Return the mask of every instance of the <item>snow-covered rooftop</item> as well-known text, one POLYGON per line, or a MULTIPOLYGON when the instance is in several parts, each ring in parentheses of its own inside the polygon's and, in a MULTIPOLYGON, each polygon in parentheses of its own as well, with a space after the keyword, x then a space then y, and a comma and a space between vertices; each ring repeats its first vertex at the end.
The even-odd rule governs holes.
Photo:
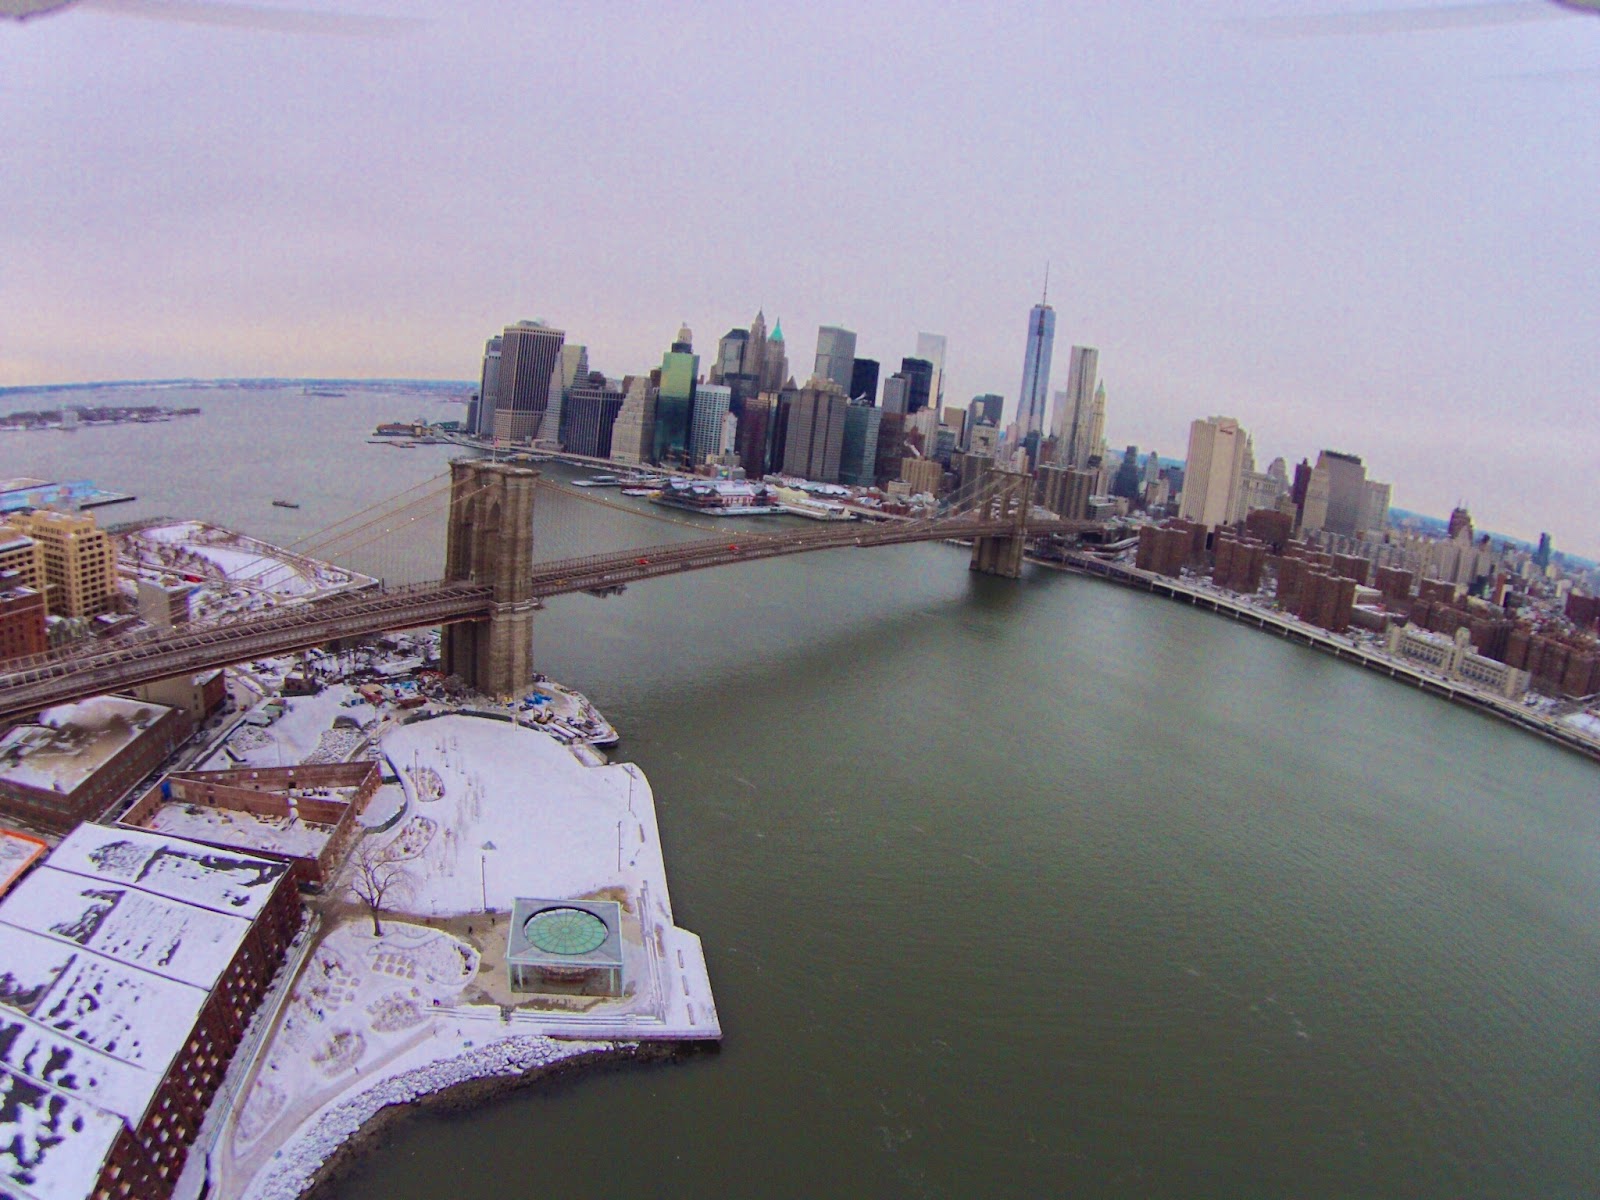
POLYGON ((0 739, 0 780, 66 795, 76 790, 111 759, 172 711, 161 705, 111 696, 101 696, 44 710, 35 724, 17 726, 0 739))
POLYGON ((286 864, 232 851, 222 851, 173 837, 125 828, 83 824, 65 838, 48 861, 48 866, 111 882, 125 882, 158 895, 235 916, 254 918, 270 898, 277 880, 289 869, 286 864))
POLYGON ((23 1200, 48 1200, 89 1195, 122 1124, 118 1117, 35 1083, 8 1070, 0 1069, 0 1189, 23 1200))
POLYGON ((124 553, 143 566, 161 565, 169 569, 182 568, 286 598, 307 598, 326 591, 373 583, 369 577, 295 553, 241 533, 195 520, 145 527, 124 536, 124 553))
POLYGON ((177 1052, 182 1048, 207 997, 207 991, 134 968, 70 944, 8 925, 0 925, 0 979, 8 982, 8 993, 0 1003, 0 1064, 16 1074, 111 1112, 137 1125, 177 1052))
POLYGON ((127 964, 208 990, 227 966, 250 927, 249 918, 229 915, 146 892, 135 886, 117 887, 45 864, 26 879, 0 907, 0 923, 85 947, 127 964))
POLYGON ((0 895, 4 894, 31 864, 49 849, 48 844, 38 838, 8 830, 0 829, 0 895))
POLYGON ((159 805, 144 824, 149 829, 207 842, 243 846, 253 850, 294 857, 314 858, 323 851, 334 829, 334 825, 311 823, 295 818, 255 814, 247 811, 193 804, 181 801, 170 801, 159 805))
POLYGON ((138 1126, 204 1006, 287 866, 134 830, 82 825, 0 904, 0 1194, 44 1198, 88 1196, 120 1123, 138 1126))

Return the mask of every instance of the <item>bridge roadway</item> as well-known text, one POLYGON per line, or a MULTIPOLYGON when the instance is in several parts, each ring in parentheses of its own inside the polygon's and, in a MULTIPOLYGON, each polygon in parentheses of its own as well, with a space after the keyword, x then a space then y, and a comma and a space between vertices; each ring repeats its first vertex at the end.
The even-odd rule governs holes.
MULTIPOLYGON (((494 602, 489 585, 466 581, 438 581, 385 590, 356 592, 234 620, 179 630, 163 636, 99 649, 60 651, 30 659, 0 675, 0 722, 17 719, 51 706, 171 677, 254 659, 292 653, 343 638, 486 617, 494 602)), ((831 523, 824 528, 749 535, 733 530, 722 536, 534 564, 532 594, 539 599, 582 591, 600 591, 647 579, 742 561, 751 561, 818 550, 1005 535, 1014 531, 1011 523, 963 515, 905 524, 831 523)), ((1096 523, 1056 520, 1029 522, 1027 537, 1084 532, 1096 523)))

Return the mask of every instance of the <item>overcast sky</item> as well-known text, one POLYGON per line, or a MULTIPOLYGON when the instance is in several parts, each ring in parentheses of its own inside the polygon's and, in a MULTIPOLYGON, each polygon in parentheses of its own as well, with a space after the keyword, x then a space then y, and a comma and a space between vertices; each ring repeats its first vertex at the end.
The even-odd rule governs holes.
POLYGON ((1333 448, 1361 454, 1400 506, 1441 514, 1465 500, 1481 525, 1600 555, 1593 505, 1600 443, 1600 23, 1540 0, 1490 6, 1496 22, 1454 29, 1328 34, 1313 20, 1286 37, 1272 19, 1340 10, 1339 0, 1002 5, 434 3, 355 0, 329 9, 420 18, 380 36, 289 33, 72 10, 0 30, 0 385, 134 378, 281 375, 475 379, 484 338, 518 318, 546 318, 589 346, 591 365, 615 376, 649 368, 686 321, 705 362, 730 326, 781 318, 797 376, 809 371, 819 323, 856 329, 859 353, 895 365, 924 330, 949 337, 947 401, 996 390, 1013 416, 1027 323, 1048 260, 1058 329, 1053 387, 1063 386, 1070 344, 1097 345, 1108 396, 1107 438, 1181 458, 1191 418, 1233 414, 1253 433, 1260 466, 1333 448))

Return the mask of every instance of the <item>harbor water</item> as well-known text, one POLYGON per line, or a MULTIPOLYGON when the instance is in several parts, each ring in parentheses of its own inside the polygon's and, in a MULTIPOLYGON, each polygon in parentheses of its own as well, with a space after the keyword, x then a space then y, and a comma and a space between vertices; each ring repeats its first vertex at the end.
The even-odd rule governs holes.
MULTIPOLYGON (((1041 568, 1017 583, 972 576, 959 548, 920 545, 753 562, 639 584, 615 598, 558 597, 537 618, 539 667, 594 698, 654 787, 678 920, 703 936, 726 1039, 719 1053, 569 1077, 462 1112, 410 1114, 318 1194, 337 1200, 496 1200, 519 1194, 676 1196, 1221 1196, 1588 1197, 1600 1182, 1600 773, 1579 757, 1387 679, 1164 599, 1041 568)), ((441 470, 449 449, 367 446, 375 421, 413 416, 418 403, 368 394, 307 398, 297 388, 276 395, 196 392, 158 403, 200 403, 207 415, 159 426, 3 435, 0 473, 89 479, 141 497, 104 518, 158 512, 211 518, 276 541, 290 540, 441 470)), ((660 523, 612 512, 619 539, 662 541, 660 523)))

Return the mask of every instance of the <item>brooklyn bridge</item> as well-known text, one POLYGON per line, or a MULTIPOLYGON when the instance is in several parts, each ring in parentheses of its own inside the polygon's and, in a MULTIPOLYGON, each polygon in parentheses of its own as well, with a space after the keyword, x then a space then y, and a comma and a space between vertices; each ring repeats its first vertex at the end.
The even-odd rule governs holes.
MULTIPOLYGON (((527 686, 533 674, 534 615, 547 598, 578 592, 604 594, 634 583, 672 574, 809 552, 935 541, 971 542, 970 569, 1016 579, 1029 541, 1049 536, 1078 535, 1102 528, 1097 523, 1034 515, 1031 476, 994 470, 955 494, 935 514, 915 519, 828 523, 815 528, 762 533, 698 527, 691 539, 542 561, 536 559, 535 514, 539 496, 556 491, 607 507, 622 508, 547 479, 528 467, 482 460, 458 460, 451 465, 446 510, 446 559, 442 578, 425 583, 369 588, 118 643, 89 643, 15 663, 0 675, 0 720, 16 719, 54 705, 174 676, 299 651, 347 638, 418 627, 443 626, 443 669, 484 694, 509 695, 527 686)), ((404 536, 404 523, 372 518, 350 528, 382 527, 386 536, 404 536)))

